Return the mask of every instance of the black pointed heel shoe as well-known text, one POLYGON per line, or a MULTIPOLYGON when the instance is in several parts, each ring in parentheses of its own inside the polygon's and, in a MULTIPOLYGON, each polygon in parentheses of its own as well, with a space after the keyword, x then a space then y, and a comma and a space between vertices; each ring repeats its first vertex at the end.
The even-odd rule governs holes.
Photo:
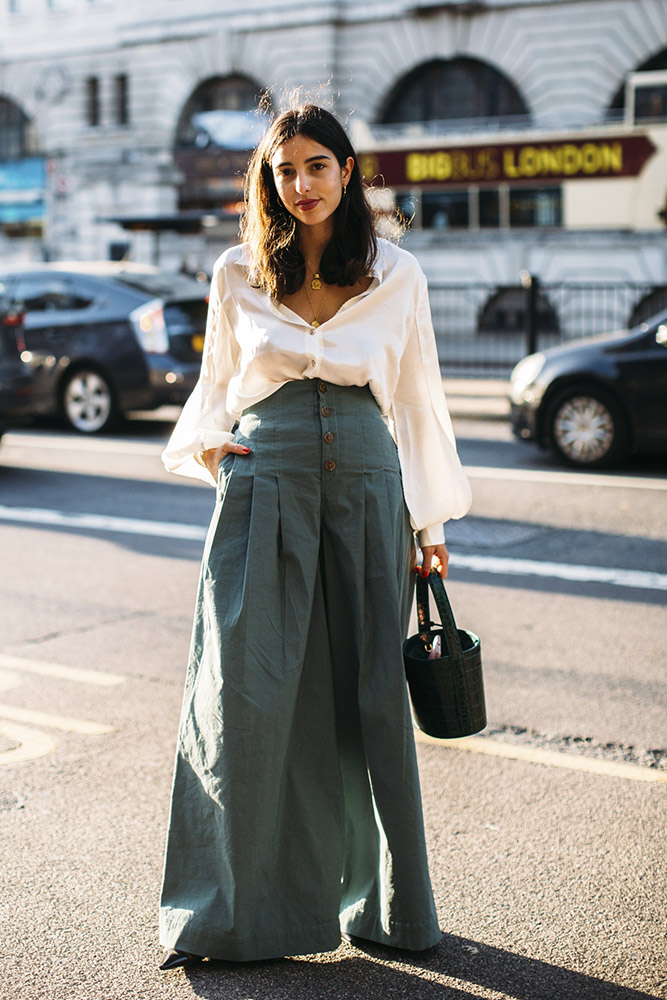
POLYGON ((167 949, 164 953, 161 961, 158 967, 160 971, 165 971, 195 965, 202 961, 202 957, 183 951, 176 949, 167 949))
POLYGON ((430 946, 424 949, 407 949, 384 943, 377 942, 344 932, 341 932, 341 939, 346 943, 362 951, 369 951, 386 949, 394 952, 401 951, 420 956, 426 957, 437 950, 437 945, 430 946))

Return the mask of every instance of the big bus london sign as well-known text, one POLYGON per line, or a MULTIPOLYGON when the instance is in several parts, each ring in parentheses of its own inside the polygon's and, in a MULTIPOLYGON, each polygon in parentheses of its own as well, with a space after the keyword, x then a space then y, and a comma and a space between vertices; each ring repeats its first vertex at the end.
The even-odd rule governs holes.
POLYGON ((655 146, 645 134, 570 141, 472 145, 433 148, 429 149, 380 151, 362 154, 359 159, 362 172, 368 182, 383 183, 390 187, 433 186, 533 181, 612 178, 637 176, 655 151, 655 146))

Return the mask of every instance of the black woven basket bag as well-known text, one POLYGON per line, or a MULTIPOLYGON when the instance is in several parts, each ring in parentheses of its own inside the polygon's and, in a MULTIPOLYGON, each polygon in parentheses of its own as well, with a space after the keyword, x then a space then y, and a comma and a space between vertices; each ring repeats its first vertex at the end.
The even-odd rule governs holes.
POLYGON ((420 729, 433 737, 447 739, 469 736, 481 731, 487 724, 482 671, 480 638, 473 633, 457 628, 443 582, 438 573, 432 572, 428 578, 417 577, 416 593, 419 633, 408 638, 403 647, 406 674, 415 717, 420 729), (432 591, 442 625, 430 621, 429 596, 429 584, 432 591), (434 640, 439 634, 441 645, 441 658, 428 659, 434 640))

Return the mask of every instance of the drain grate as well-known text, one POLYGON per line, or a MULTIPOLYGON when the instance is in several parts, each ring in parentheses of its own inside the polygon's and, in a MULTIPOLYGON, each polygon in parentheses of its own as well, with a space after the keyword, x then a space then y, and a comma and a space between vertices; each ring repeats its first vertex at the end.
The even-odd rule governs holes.
POLYGON ((490 725, 482 736, 491 740, 498 738, 504 742, 590 757, 616 762, 623 762, 667 772, 667 749, 647 749, 615 742, 599 742, 590 737, 555 734, 545 734, 523 727, 507 725, 490 725))

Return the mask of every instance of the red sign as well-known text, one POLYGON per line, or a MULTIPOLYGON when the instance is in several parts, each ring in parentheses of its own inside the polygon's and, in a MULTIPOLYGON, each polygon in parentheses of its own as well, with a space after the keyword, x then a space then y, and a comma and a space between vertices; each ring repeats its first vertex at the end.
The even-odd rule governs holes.
POLYGON ((646 135, 627 136, 547 142, 446 146, 438 148, 365 153, 360 155, 360 166, 367 181, 394 187, 426 187, 451 185, 513 183, 532 181, 609 178, 637 176, 656 148, 646 135))

